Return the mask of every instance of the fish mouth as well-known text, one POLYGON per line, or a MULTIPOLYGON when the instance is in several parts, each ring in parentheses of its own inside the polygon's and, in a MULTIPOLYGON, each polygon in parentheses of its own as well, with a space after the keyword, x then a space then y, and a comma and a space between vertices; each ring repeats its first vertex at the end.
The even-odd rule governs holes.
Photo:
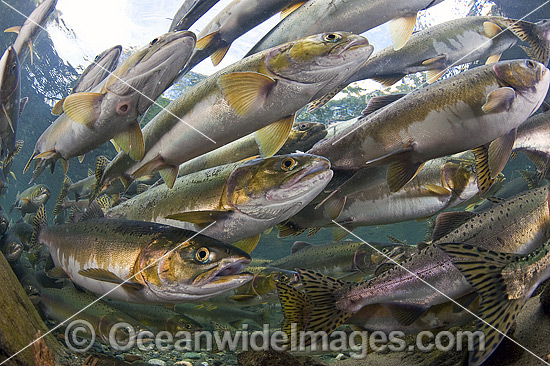
POLYGON ((242 272, 247 265, 251 262, 251 259, 243 257, 227 263, 223 263, 218 265, 201 276, 197 277, 193 282, 193 286, 199 287, 203 289, 217 288, 220 286, 225 287, 235 287, 234 283, 244 283, 250 281, 253 277, 252 273, 242 272))
POLYGON ((330 171, 331 165, 329 160, 323 158, 318 161, 307 168, 305 168, 293 175, 285 179, 282 184, 279 188, 283 189, 290 188, 301 182, 307 178, 311 178, 316 176, 320 174, 326 173, 330 171))
POLYGON ((347 51, 355 50, 360 49, 365 47, 369 47, 373 50, 374 49, 367 39, 361 36, 356 36, 358 37, 355 37, 346 44, 344 45, 340 45, 334 48, 331 52, 331 54, 338 55, 338 56, 343 54, 347 51))

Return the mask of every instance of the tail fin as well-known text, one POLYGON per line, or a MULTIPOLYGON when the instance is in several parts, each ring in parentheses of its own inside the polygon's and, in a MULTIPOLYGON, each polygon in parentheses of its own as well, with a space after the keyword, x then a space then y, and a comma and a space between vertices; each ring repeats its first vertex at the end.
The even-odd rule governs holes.
POLYGON ((62 184, 62 188, 56 202, 56 204, 53 210, 53 215, 56 217, 62 208, 62 204, 64 200, 67 195, 68 188, 72 185, 72 183, 71 179, 67 176, 65 176, 65 177, 62 184))
POLYGON ((305 330, 310 311, 313 306, 304 293, 285 283, 277 281, 277 288, 282 308, 284 319, 282 329, 288 336, 289 341, 293 335, 291 333, 292 327, 294 323, 298 332, 305 330))
POLYGON ((478 315, 483 320, 478 320, 478 328, 486 335, 483 344, 478 336, 474 338, 474 350, 469 353, 469 365, 476 366, 484 362, 498 346, 511 327, 516 317, 526 300, 526 296, 515 296, 509 293, 502 271, 511 263, 524 256, 513 254, 499 253, 469 245, 459 244, 438 244, 439 248, 443 249, 451 258, 457 267, 482 298, 479 308, 478 315))
POLYGON ((314 305, 310 312, 309 318, 307 324, 307 330, 314 331, 324 331, 330 333, 352 316, 352 313, 344 310, 338 309, 336 304, 340 297, 335 292, 350 284, 349 283, 323 275, 323 274, 308 270, 298 269, 299 278, 303 284, 307 297, 314 305))
POLYGON ((502 20, 517 37, 523 41, 529 44, 531 48, 529 56, 534 56, 535 59, 547 66, 550 58, 550 42, 545 36, 548 31, 548 26, 542 23, 533 23, 520 20, 504 19, 502 20))
POLYGON ((32 248, 37 242, 39 233, 42 229, 43 228, 47 226, 47 219, 44 204, 42 204, 37 211, 37 212, 33 220, 33 233, 29 244, 32 248))
POLYGON ((95 198, 97 198, 101 191, 103 187, 103 177, 106 166, 109 164, 109 160, 106 157, 102 156, 98 156, 96 162, 95 175, 96 179, 95 188, 91 195, 89 199, 91 203, 95 198))

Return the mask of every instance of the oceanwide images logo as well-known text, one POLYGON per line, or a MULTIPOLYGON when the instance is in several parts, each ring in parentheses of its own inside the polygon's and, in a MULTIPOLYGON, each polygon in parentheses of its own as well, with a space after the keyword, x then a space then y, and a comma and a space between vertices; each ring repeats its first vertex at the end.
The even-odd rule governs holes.
POLYGON ((280 330, 271 331, 269 324, 264 324, 262 330, 249 330, 248 324, 242 324, 241 329, 234 331, 180 331, 174 334, 164 331, 156 333, 146 330, 137 331, 132 325, 123 322, 114 324, 108 331, 97 335, 93 326, 85 320, 74 320, 65 329, 65 341, 68 348, 76 352, 87 352, 97 340, 109 345, 114 349, 120 351, 127 351, 135 347, 144 352, 153 350, 164 351, 176 350, 184 352, 195 351, 195 352, 216 350, 237 351, 264 351, 270 349, 277 351, 304 352, 350 352, 350 356, 356 358, 365 358, 368 352, 393 352, 416 351, 428 352, 436 349, 440 351, 484 349, 484 332, 458 331, 454 333, 445 331, 435 333, 428 331, 419 332, 414 341, 406 341, 405 332, 395 331, 387 333, 380 331, 369 332, 365 331, 334 331, 329 336, 326 332, 298 331, 295 322, 291 326, 290 336, 280 330))

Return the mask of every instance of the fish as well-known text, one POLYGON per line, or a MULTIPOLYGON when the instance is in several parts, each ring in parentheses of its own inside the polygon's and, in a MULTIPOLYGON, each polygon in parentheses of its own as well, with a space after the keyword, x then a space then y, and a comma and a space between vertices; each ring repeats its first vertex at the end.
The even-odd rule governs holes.
POLYGON ((143 160, 135 162, 124 153, 119 153, 106 169, 98 186, 105 186, 111 181, 122 176, 132 179, 159 171, 168 186, 172 187, 176 179, 179 165, 223 145, 255 131, 258 144, 262 157, 273 156, 285 142, 293 124, 296 111, 336 84, 362 64, 372 53, 373 48, 365 38, 347 33, 323 33, 278 46, 239 61, 223 69, 197 84, 174 100, 143 128, 146 152, 143 160))
POLYGON ((176 31, 187 30, 201 17, 216 4, 220 0, 184 0, 183 3, 174 16, 171 24, 168 31, 176 31))
POLYGON ((204 328, 200 323, 182 314, 176 312, 163 306, 159 305, 142 304, 123 302, 112 300, 106 300, 107 304, 120 311, 131 316, 132 318, 139 319, 139 322, 155 332, 167 331, 174 335, 178 332, 183 331, 192 332, 200 331, 204 328))
MULTIPOLYGON (((110 334, 112 329, 119 323, 126 323, 133 327, 136 333, 148 330, 141 322, 119 310, 111 306, 106 302, 97 298, 90 294, 79 291, 72 286, 68 286, 63 288, 50 288, 42 287, 39 289, 40 297, 39 306, 47 318, 62 323, 64 328, 74 320, 83 320, 88 322, 92 326, 98 341, 109 346, 110 334)), ((116 340, 121 342, 128 342, 130 334, 126 328, 119 328, 112 333, 116 340)), ((86 332, 80 332, 79 336, 86 335, 86 332)))
POLYGON ((389 243, 368 242, 372 245, 377 248, 379 252, 362 242, 344 241, 314 245, 303 241, 298 241, 293 244, 291 255, 276 260, 270 263, 268 268, 292 270, 296 268, 306 268, 323 274, 329 276, 338 277, 349 274, 353 272, 360 272, 363 277, 373 274, 380 264, 386 261, 388 255, 392 255, 392 253, 401 251, 403 244, 389 243))
POLYGON ((469 227, 456 230, 450 225, 445 226, 443 220, 439 220, 434 231, 434 238, 431 244, 423 246, 418 253, 372 278, 360 283, 348 282, 332 278, 311 270, 296 269, 306 292, 298 296, 289 296, 284 285, 279 287, 286 295, 280 296, 284 314, 288 321, 294 320, 293 311, 308 317, 307 330, 332 332, 333 330, 367 305, 376 304, 384 305, 402 325, 410 325, 426 312, 430 307, 447 302, 449 298, 457 300, 473 292, 473 288, 454 265, 451 259, 439 246, 450 241, 493 250, 500 250, 522 254, 528 253, 538 247, 547 240, 550 226, 550 212, 548 204, 549 187, 542 187, 515 197, 487 211, 470 218, 469 227), (326 304, 321 307, 308 308, 307 303, 303 303, 303 295, 315 303, 326 304), (443 227, 450 231, 445 239, 435 234, 444 232, 443 227), (516 229, 519 233, 513 234, 516 229))
POLYGON ((10 226, 10 220, 8 216, 2 208, 0 211, 0 235, 4 235, 7 231, 10 226))
POLYGON ((105 80, 89 92, 74 93, 66 97, 63 103, 63 114, 46 129, 37 141, 34 151, 23 172, 28 170, 32 161, 36 160, 32 181, 50 164, 61 158, 65 165, 65 174, 68 160, 73 157, 83 155, 112 139, 134 159, 141 159, 143 155, 143 138, 137 117, 143 113, 166 88, 170 86, 190 55, 195 43, 195 35, 190 32, 167 33, 154 39, 129 57, 105 80))
POLYGON ((522 254, 526 253, 542 243, 550 234, 550 218, 547 205, 548 185, 519 193, 508 199, 503 200, 484 211, 478 213, 451 211, 439 214, 436 219, 435 229, 432 234, 432 244, 437 245, 447 242, 460 242, 466 244, 483 245, 497 251, 512 251, 522 254))
POLYGON ((466 244, 445 243, 439 247, 452 258, 453 263, 481 296, 481 300, 478 311, 479 319, 476 323, 478 329, 485 334, 482 346, 478 337, 474 341, 473 350, 470 350, 468 359, 469 365, 476 366, 484 362, 493 352, 503 339, 505 334, 509 331, 523 306, 539 285, 550 277, 550 242, 548 241, 532 252, 524 254, 518 254, 507 252, 499 252, 466 244))
POLYGON ((517 171, 518 176, 507 183, 502 185, 496 190, 490 194, 487 195, 487 198, 472 203, 467 202, 463 205, 470 206, 465 209, 476 213, 479 212, 484 211, 493 206, 520 193, 524 192, 528 190, 538 188, 545 184, 540 182, 535 172, 525 171, 517 171))
MULTIPOLYGON (((270 304, 275 303, 277 299, 276 284, 276 280, 280 277, 279 273, 270 271, 264 267, 260 272, 254 274, 253 280, 245 284, 226 294, 217 296, 207 300, 207 307, 217 306, 221 305, 225 306, 230 305, 236 307, 248 307, 263 304, 270 304)), ((251 271, 250 266, 246 270, 251 271)))
POLYGON ((387 168, 387 182, 391 192, 397 192, 421 170, 424 163, 431 159, 469 150, 474 151, 478 185, 480 192, 485 193, 508 160, 515 139, 517 127, 539 108, 548 89, 550 74, 545 66, 533 60, 511 60, 478 67, 429 85, 394 101, 394 97, 390 98, 392 103, 369 114, 352 126, 320 144, 316 144, 308 153, 323 156, 330 160, 337 176, 340 171, 352 176, 337 189, 350 194, 360 190, 370 168, 387 168))
MULTIPOLYGON (((32 225, 26 223, 22 221, 9 225, 9 231, 11 234, 16 236, 26 249, 28 249, 30 241, 32 237, 33 229, 32 225)), ((1 218, 0 219, 0 233, 2 233, 2 229, 1 218)))
POLYGON ((18 261, 22 254, 24 249, 23 245, 17 237, 9 232, 5 234, 0 238, 0 250, 8 262, 12 265, 18 261))
POLYGON ((530 160, 534 162, 537 169, 537 176, 540 182, 547 174, 550 158, 550 144, 547 142, 550 137, 550 112, 546 112, 537 114, 531 117, 519 126, 516 138, 512 151, 513 157, 520 152, 526 155, 530 160))
POLYGON ((390 46, 376 53, 353 75, 338 88, 317 102, 313 102, 308 109, 310 111, 319 108, 349 84, 360 80, 371 79, 378 81, 385 87, 395 84, 406 75, 419 72, 427 72, 426 78, 428 83, 433 83, 443 75, 451 67, 486 59, 488 63, 493 63, 499 60, 503 52, 509 49, 521 41, 529 43, 537 52, 532 58, 547 66, 550 49, 549 25, 545 23, 540 25, 526 21, 492 16, 469 16, 442 23, 425 29, 413 34, 405 46, 397 50, 390 46))
POLYGON ((29 54, 31 55, 31 65, 33 62, 33 43, 44 28, 46 23, 53 12, 57 4, 57 0, 45 0, 28 16, 22 26, 15 26, 7 29, 3 32, 13 32, 18 34, 13 46, 18 56, 21 63, 23 63, 29 54))
POLYGON ((96 294, 124 301, 142 303, 171 304, 186 301, 199 301, 239 286, 251 280, 252 275, 242 271, 250 261, 250 256, 242 250, 195 232, 148 222, 110 219, 105 218, 97 202, 93 202, 81 221, 51 227, 47 227, 44 206, 40 208, 34 220, 33 242, 47 245, 58 272, 65 273, 76 284, 96 294))
MULTIPOLYGON (((90 65, 83 71, 75 82, 72 88, 72 93, 86 92, 90 91, 98 85, 116 69, 122 50, 122 46, 117 45, 103 51, 103 52, 96 56, 90 65)), ((54 114, 61 114, 65 97, 55 104, 52 110, 54 114)))
POLYGON ((405 3, 397 1, 372 0, 367 2, 359 0, 350 1, 336 0, 328 2, 320 0, 310 0, 279 23, 269 32, 248 52, 247 56, 283 43, 331 29, 335 29, 360 34, 370 29, 389 21, 390 33, 394 47, 398 49, 404 45, 412 33, 416 24, 417 12, 438 4, 443 0, 421 0, 409 1, 405 3))
POLYGON ((321 227, 333 227, 334 240, 339 240, 348 235, 350 231, 362 226, 382 225, 411 220, 418 220, 428 218, 445 210, 450 209, 472 198, 479 192, 473 165, 473 159, 470 164, 457 162, 457 156, 451 156, 428 161, 418 175, 397 192, 392 192, 386 182, 386 172, 380 169, 377 174, 369 174, 370 186, 359 192, 351 194, 342 199, 338 196, 330 203, 326 203, 324 207, 318 207, 319 198, 290 219, 285 223, 278 225, 280 238, 290 235, 297 235, 309 228, 309 235, 315 234, 321 227), (343 206, 337 205, 333 206, 332 202, 344 202, 343 206), (339 225, 345 226, 345 231, 339 225), (338 225, 334 224, 332 220, 336 221, 338 225))
POLYGON ((250 320, 261 326, 266 323, 269 324, 268 319, 269 314, 268 310, 258 311, 252 311, 238 308, 231 306, 225 306, 221 305, 217 306, 205 306, 202 304, 197 305, 193 304, 182 303, 175 305, 174 310, 180 314, 205 322, 217 322, 225 324, 229 324, 237 328, 241 323, 250 321, 250 320))
MULTIPOLYGON (((208 169, 214 167, 239 161, 245 159, 259 156, 260 152, 254 134, 250 134, 246 136, 234 141, 208 153, 199 156, 180 165, 178 171, 178 176, 183 176, 198 171, 208 169)), ((326 135, 326 129, 323 123, 309 122, 295 123, 286 141, 277 153, 280 155, 293 153, 297 151, 303 151, 307 150, 326 135)))
POLYGON ((214 223, 202 232, 206 235, 233 244, 250 253, 257 244, 262 232, 287 219, 297 212, 320 193, 333 176, 327 159, 305 154, 290 154, 233 163, 190 174, 179 178, 172 189, 163 184, 152 188, 108 210, 105 216, 110 217, 157 222, 194 230, 204 229, 207 225, 214 223))
POLYGON ((14 208, 19 209, 22 217, 29 213, 34 213, 38 210, 41 205, 46 204, 49 199, 51 195, 51 191, 46 185, 42 184, 36 184, 17 194, 16 198, 9 211, 11 213, 14 208))
MULTIPOLYGON (((260 0, 233 0, 212 19, 201 31, 197 36, 198 40, 196 49, 188 64, 186 66, 186 70, 190 70, 204 59, 210 56, 214 66, 217 66, 222 60, 229 49, 233 41, 251 29, 262 23, 278 12, 284 11, 285 17, 308 0, 272 0, 267 2, 260 0)), ((325 31, 329 28, 318 31, 320 32, 325 31)))
POLYGON ((4 161, 3 165, 7 165, 6 160, 16 149, 16 133, 21 112, 21 84, 19 63, 17 54, 13 46, 9 46, 0 59, 0 156, 4 161))

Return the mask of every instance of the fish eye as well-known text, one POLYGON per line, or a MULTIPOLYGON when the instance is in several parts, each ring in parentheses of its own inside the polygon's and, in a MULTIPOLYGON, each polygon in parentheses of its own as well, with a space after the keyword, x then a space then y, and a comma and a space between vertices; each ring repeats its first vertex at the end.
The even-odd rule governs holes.
POLYGON ((525 62, 527 67, 533 69, 536 67, 535 61, 534 63, 532 60, 528 60, 525 62))
POLYGON ((323 39, 328 42, 338 42, 341 38, 341 36, 335 33, 329 33, 324 35, 323 39))
POLYGON ((195 259, 200 263, 204 264, 209 262, 210 260, 209 255, 210 257, 210 252, 207 248, 203 247, 201 248, 195 252, 195 259))
POLYGON ((283 160, 281 164, 281 169, 284 171, 290 171, 295 167, 297 163, 296 160, 290 157, 288 157, 283 160))
POLYGON ((159 38, 154 38, 156 39, 153 39, 150 43, 151 46, 156 44, 158 42, 159 38))
POLYGON ((302 131, 306 130, 308 126, 306 125, 308 124, 303 123, 299 125, 299 129, 302 131))

